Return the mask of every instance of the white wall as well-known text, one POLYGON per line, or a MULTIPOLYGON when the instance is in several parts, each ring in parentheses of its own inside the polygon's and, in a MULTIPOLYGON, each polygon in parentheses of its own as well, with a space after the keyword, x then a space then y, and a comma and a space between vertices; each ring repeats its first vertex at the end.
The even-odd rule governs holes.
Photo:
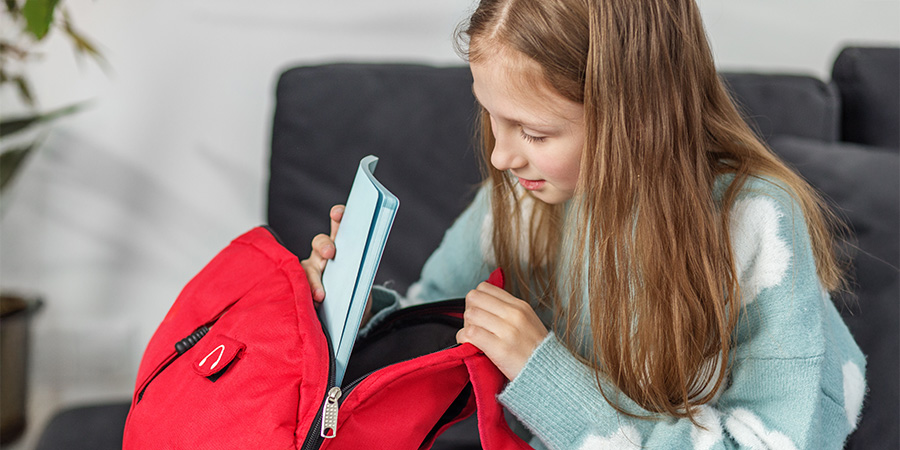
POLYGON ((698 0, 717 61, 721 68, 731 70, 753 70, 759 72, 790 72, 816 76, 825 80, 829 79, 833 60, 844 46, 853 44, 874 45, 896 45, 900 39, 900 0, 698 0))
MULTIPOLYGON (((37 425, 56 406, 99 400, 129 398, 143 347, 183 285, 229 240, 265 219, 266 169, 274 85, 278 72, 291 65, 343 60, 411 61, 444 64, 460 64, 451 46, 452 30, 472 6, 470 0, 309 1, 165 0, 145 1, 69 0, 76 23, 100 45, 112 71, 105 73, 87 61, 77 64, 66 41, 50 40, 44 60, 31 71, 39 99, 48 108, 88 99, 92 101, 90 109, 59 122, 4 204, 0 233, 2 287, 41 292, 47 303, 35 322, 33 395, 37 425)), ((900 0, 699 0, 721 69, 809 73, 827 80, 833 58, 844 42, 900 44, 900 0)), ((4 90, 1 98, 4 112, 17 109, 14 93, 4 90)))

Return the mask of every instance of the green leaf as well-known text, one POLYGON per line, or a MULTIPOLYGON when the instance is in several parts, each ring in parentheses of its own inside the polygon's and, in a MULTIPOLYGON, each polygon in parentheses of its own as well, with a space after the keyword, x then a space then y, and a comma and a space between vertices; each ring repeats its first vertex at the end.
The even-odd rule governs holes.
POLYGON ((0 156, 0 194, 4 191, 9 183, 12 181, 26 159, 32 151, 37 145, 39 141, 35 141, 20 147, 4 152, 0 156))
POLYGON ((105 62, 103 57, 94 44, 89 41, 86 37, 75 29, 66 10, 63 10, 63 29, 70 38, 75 46, 77 52, 91 56, 99 63, 105 62))
POLYGON ((26 79, 21 76, 17 76, 11 81, 14 81, 19 91, 21 97, 26 104, 33 107, 35 103, 34 97, 31 91, 29 84, 26 79))
POLYGON ((11 135, 22 131, 41 122, 51 121, 63 116, 71 114, 77 111, 83 107, 85 103, 80 103, 55 110, 47 113, 15 118, 11 119, 6 119, 0 122, 0 138, 7 137, 11 135))
POLYGON ((40 122, 42 117, 40 114, 12 119, 6 119, 0 122, 0 137, 6 137, 24 130, 40 122))
POLYGON ((59 0, 27 0, 24 5, 22 11, 27 23, 27 29, 37 40, 41 40, 46 36, 53 21, 54 16, 54 12, 59 0))

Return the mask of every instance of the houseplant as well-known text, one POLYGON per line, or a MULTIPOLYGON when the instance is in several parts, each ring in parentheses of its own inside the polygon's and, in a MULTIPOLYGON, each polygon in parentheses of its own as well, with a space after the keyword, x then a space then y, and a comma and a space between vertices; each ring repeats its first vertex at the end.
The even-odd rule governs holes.
MULTIPOLYGON (((4 0, 4 8, 0 17, 0 86, 3 95, 2 116, 0 121, 0 207, 6 212, 10 186, 29 158, 44 140, 48 126, 58 118, 74 113, 83 106, 79 103, 48 111, 42 110, 34 96, 27 69, 30 63, 42 57, 41 50, 47 38, 55 33, 60 33, 73 44, 76 54, 89 56, 103 66, 104 60, 94 45, 75 28, 69 12, 60 0, 4 0), (9 109, 20 111, 7 117, 9 109), (18 95, 11 98, 9 90, 15 91, 18 95)), ((25 413, 29 324, 31 317, 41 304, 39 296, 0 292, 0 384, 0 443, 5 444, 18 438, 25 428, 25 413)))
MULTIPOLYGON (((69 13, 60 0, 4 0, 5 7, 1 18, 4 32, 0 42, 0 89, 12 88, 18 91, 20 101, 26 106, 25 113, 0 119, 0 141, 7 144, 0 155, 0 196, 6 190, 29 156, 42 140, 41 134, 12 142, 15 135, 25 134, 79 109, 80 105, 72 105, 51 111, 39 111, 26 70, 29 63, 40 58, 41 44, 57 30, 70 40, 77 55, 87 55, 104 66, 104 60, 93 44, 75 28, 69 13)), ((6 111, 9 105, 4 105, 6 111)))

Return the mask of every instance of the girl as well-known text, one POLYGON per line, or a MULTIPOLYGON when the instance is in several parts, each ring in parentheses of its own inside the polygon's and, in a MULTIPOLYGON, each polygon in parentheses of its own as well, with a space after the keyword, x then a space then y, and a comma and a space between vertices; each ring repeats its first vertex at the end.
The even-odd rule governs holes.
MULTIPOLYGON (((373 322, 399 305, 466 295, 465 325, 456 338, 479 347, 511 381, 498 399, 533 435, 534 448, 569 449, 634 448, 741 448, 810 449, 839 448, 857 423, 865 390, 863 357, 827 294, 841 286, 841 273, 832 249, 831 216, 811 188, 768 150, 741 119, 718 78, 696 5, 690 0, 482 0, 460 36, 473 73, 473 90, 481 106, 486 180, 474 202, 451 227, 405 299, 383 287, 372 291, 373 322), (508 292, 480 282, 498 265, 508 275, 508 292)), ((305 265, 317 302, 324 298, 318 273, 334 252, 332 236, 318 235, 305 265)), ((339 225, 342 208, 332 210, 332 231, 339 225)))

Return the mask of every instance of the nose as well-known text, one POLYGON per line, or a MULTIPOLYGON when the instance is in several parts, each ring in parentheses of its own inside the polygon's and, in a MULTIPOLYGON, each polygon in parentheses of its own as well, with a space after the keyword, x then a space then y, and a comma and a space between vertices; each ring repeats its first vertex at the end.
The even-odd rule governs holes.
POLYGON ((491 155, 491 164, 498 170, 502 171, 522 168, 527 164, 527 160, 521 152, 516 146, 513 140, 508 137, 499 136, 501 133, 495 132, 495 143, 491 155))

